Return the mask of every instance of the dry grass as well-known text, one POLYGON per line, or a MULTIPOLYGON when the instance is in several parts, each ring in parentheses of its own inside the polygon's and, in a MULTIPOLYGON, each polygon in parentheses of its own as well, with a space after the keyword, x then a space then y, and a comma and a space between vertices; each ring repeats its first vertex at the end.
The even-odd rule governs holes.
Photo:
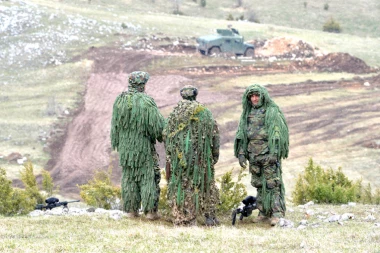
POLYGON ((289 208, 295 211, 288 211, 286 218, 294 222, 296 228, 272 228, 266 224, 251 224, 251 217, 245 219, 234 227, 230 223, 228 215, 221 217, 222 225, 215 228, 199 227, 174 227, 169 223, 161 220, 153 222, 147 220, 143 217, 132 220, 125 218, 118 220, 114 220, 103 215, 24 217, 16 217, 10 218, 0 217, 0 252, 38 252, 42 250, 46 252, 242 252, 246 251, 253 252, 380 252, 380 229, 371 222, 364 221, 365 217, 372 213, 378 218, 380 210, 378 206, 357 205, 353 207, 347 206, 315 205, 307 208, 312 210, 316 213, 308 219, 308 227, 301 229, 297 229, 299 223, 304 217, 305 209, 299 207, 289 208), (329 217, 333 214, 351 213, 355 214, 355 219, 346 221, 341 226, 336 222, 327 224, 316 217, 320 216, 329 217), (317 227, 312 227, 313 223, 317 227))

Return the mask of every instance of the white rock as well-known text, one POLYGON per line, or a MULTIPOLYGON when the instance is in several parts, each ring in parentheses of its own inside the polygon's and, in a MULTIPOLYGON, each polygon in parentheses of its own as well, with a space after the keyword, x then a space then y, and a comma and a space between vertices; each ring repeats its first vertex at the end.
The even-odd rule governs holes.
POLYGON ((380 227, 380 223, 374 223, 375 227, 380 227))
POLYGON ((363 219, 366 221, 373 221, 377 219, 371 214, 369 215, 365 218, 363 219))
POLYGON ((44 212, 40 210, 35 210, 31 212, 28 214, 28 215, 32 217, 34 217, 43 216, 44 214, 44 212))
POLYGON ((301 225, 296 228, 299 230, 301 230, 306 228, 306 226, 305 225, 301 225))
POLYGON ((308 223, 308 221, 306 220, 301 220, 299 224, 302 225, 307 225, 308 223))
POLYGON ((280 218, 280 219, 279 223, 278 223, 280 227, 288 228, 292 228, 294 227, 294 223, 292 221, 284 219, 285 218, 280 218))
POLYGON ((368 82, 365 82, 363 85, 368 87, 372 85, 368 82))
POLYGON ((327 220, 329 222, 335 222, 340 220, 340 215, 334 215, 330 216, 327 220))
POLYGON ((312 201, 310 201, 303 206, 307 207, 315 204, 314 203, 313 201, 312 201))
POLYGON ((108 211, 102 208, 97 208, 95 211, 95 213, 99 213, 103 214, 108 212, 108 211))
POLYGON ((309 209, 307 209, 306 212, 307 215, 310 216, 314 215, 315 213, 313 210, 309 209))
POLYGON ((356 203, 354 202, 348 202, 348 206, 356 206, 356 203))
POLYGON ((354 214, 350 213, 345 213, 341 216, 340 221, 350 220, 348 219, 354 219, 354 214))

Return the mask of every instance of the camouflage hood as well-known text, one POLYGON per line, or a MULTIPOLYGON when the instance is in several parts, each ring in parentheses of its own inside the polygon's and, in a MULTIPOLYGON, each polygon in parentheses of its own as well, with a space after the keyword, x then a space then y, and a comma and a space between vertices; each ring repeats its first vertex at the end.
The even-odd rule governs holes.
POLYGON ((248 141, 247 134, 247 119, 250 111, 253 106, 250 100, 250 96, 255 93, 260 95, 260 103, 254 108, 264 107, 266 111, 265 116, 265 127, 269 136, 268 140, 269 144, 269 149, 272 154, 276 152, 279 159, 288 157, 289 138, 288 127, 283 113, 270 97, 268 92, 265 87, 255 84, 248 87, 244 93, 242 99, 242 103, 243 111, 241 115, 239 124, 235 139, 234 148, 235 155, 237 158, 240 149, 244 150, 246 157, 248 157, 247 150, 248 141))
POLYGON ((148 73, 140 71, 136 71, 131 73, 130 73, 128 77, 128 90, 131 92, 144 92, 145 89, 145 85, 149 79, 149 77, 150 77, 148 73))

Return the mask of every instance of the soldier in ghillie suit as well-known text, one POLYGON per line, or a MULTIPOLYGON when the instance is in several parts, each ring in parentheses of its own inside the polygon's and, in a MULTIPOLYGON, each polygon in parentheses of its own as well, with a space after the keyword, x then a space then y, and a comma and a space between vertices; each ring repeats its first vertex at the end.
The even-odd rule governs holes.
POLYGON ((149 78, 149 74, 144 72, 136 71, 129 74, 129 80, 128 91, 120 94, 114 102, 111 126, 111 139, 112 149, 119 151, 120 164, 122 167, 122 175, 121 184, 123 204, 123 209, 127 214, 128 217, 137 217, 140 206, 149 219, 158 219, 157 211, 160 192, 159 184, 160 180, 160 170, 158 164, 158 156, 155 149, 156 140, 162 142, 162 132, 165 124, 165 120, 159 111, 156 104, 153 99, 144 92, 146 83, 149 78))
POLYGON ((211 112, 202 104, 196 101, 197 91, 195 87, 189 85, 182 88, 180 92, 183 99, 179 102, 170 115, 166 126, 164 132, 167 160, 166 175, 168 182, 168 198, 169 204, 172 208, 173 222, 176 225, 196 225, 197 216, 205 216, 205 225, 212 226, 219 223, 215 216, 216 206, 219 202, 219 193, 215 183, 214 175, 215 177, 214 165, 218 161, 220 141, 217 123, 214 119, 211 112))
POLYGON ((266 89, 257 84, 248 87, 243 95, 242 102, 243 109, 235 139, 234 148, 235 155, 239 160, 240 166, 245 167, 247 159, 249 162, 249 170, 251 174, 251 183, 257 190, 257 204, 259 211, 259 216, 253 222, 261 222, 270 218, 270 222, 272 226, 276 225, 281 217, 284 217, 286 209, 284 196, 285 192, 282 176, 281 159, 287 158, 288 154, 289 141, 288 128, 285 118, 281 110, 271 99, 266 89))

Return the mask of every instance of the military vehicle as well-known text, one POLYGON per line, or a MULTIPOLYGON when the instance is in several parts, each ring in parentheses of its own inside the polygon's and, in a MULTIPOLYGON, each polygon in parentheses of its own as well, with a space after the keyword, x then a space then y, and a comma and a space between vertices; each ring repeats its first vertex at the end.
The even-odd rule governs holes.
POLYGON ((244 38, 239 33, 236 29, 232 28, 230 29, 217 29, 217 34, 213 35, 208 35, 200 37, 196 40, 198 44, 197 49, 201 54, 206 55, 211 55, 223 53, 232 53, 238 56, 243 55, 249 57, 254 57, 254 47, 252 44, 244 43, 244 38))

